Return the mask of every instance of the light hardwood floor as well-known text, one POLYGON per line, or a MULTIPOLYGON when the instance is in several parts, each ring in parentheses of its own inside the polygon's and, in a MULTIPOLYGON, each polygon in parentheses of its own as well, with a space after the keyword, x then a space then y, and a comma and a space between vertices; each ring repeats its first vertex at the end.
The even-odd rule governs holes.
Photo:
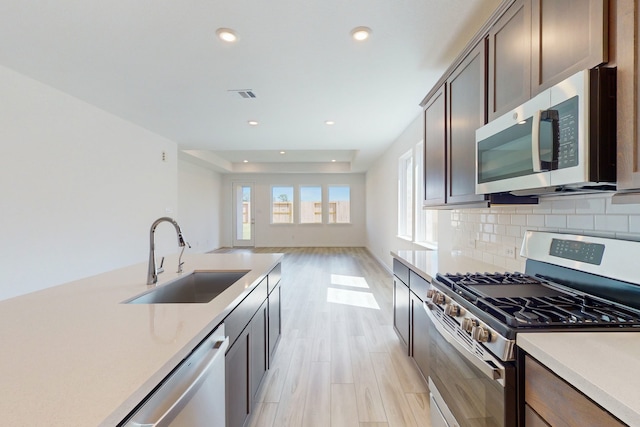
POLYGON ((429 426, 429 401, 427 387, 418 370, 408 356, 393 328, 393 312, 392 277, 364 248, 259 248, 253 252, 280 252, 285 254, 282 266, 282 335, 273 364, 262 382, 253 414, 246 425, 253 427, 319 426, 334 427, 394 427, 429 426))

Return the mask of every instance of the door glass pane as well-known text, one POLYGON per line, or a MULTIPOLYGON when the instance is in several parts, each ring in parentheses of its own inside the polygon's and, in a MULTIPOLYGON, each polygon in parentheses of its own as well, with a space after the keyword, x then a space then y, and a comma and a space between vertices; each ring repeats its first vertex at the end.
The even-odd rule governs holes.
POLYGON ((300 223, 322 223, 322 187, 318 186, 304 186, 300 188, 300 223))
POLYGON ((251 186, 246 186, 238 185, 236 189, 236 240, 251 240, 252 226, 251 191, 251 186))

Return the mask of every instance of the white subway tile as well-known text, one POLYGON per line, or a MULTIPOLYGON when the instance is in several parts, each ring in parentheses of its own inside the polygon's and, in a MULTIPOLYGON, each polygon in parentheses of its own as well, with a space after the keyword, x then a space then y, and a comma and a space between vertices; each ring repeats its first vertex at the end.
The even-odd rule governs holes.
POLYGON ((511 216, 506 214, 501 214, 499 215, 498 216, 498 224, 510 224, 511 222, 511 216))
POLYGON ((533 208, 529 206, 520 206, 516 207, 516 213, 521 214, 530 214, 533 212, 533 208))
POLYGON ((563 199, 561 200, 555 200, 551 202, 552 208, 552 212, 555 214, 568 214, 575 213, 576 209, 576 201, 572 199, 563 199))
POLYGON ((505 235, 506 233, 506 227, 505 225, 497 224, 499 225, 494 225, 494 233, 495 233, 499 235, 505 235))
POLYGON ((640 234, 626 233, 615 233, 615 237, 619 239, 630 240, 636 241, 640 241, 640 234))
POLYGON ((510 247, 516 246, 516 237, 514 236, 502 236, 501 241, 504 247, 505 246, 512 246, 510 247))
POLYGON ((567 215, 567 228, 571 229, 588 230, 594 230, 594 215, 567 215))
POLYGON ((567 226, 567 215, 546 215, 545 218, 545 226, 547 227, 562 228, 566 228, 567 226))
POLYGON ((629 204, 613 205, 610 198, 606 200, 606 214, 640 214, 640 205, 636 204, 629 204))
POLYGON ((540 227, 545 225, 545 216, 543 215, 538 215, 530 214, 532 215, 527 215, 526 220, 526 225, 529 226, 535 226, 540 227))
POLYGON ((511 215, 511 224, 514 225, 526 225, 526 219, 527 221, 526 215, 511 215))
POLYGON ((507 226, 506 230, 506 234, 509 236, 511 236, 518 237, 522 235, 521 227, 519 226, 515 226, 511 225, 513 226, 507 226))
POLYGON ((594 215, 595 223, 595 229, 599 231, 610 232, 628 232, 629 217, 626 215, 594 215))
POLYGON ((484 224, 483 229, 484 232, 487 233, 492 233, 494 232, 494 228, 493 224, 484 224))
POLYGON ((629 218, 629 230, 627 231, 634 233, 640 233, 640 215, 630 215, 629 218))
POLYGON ((586 198, 580 199, 576 201, 576 214, 604 214, 606 205, 606 199, 601 196, 594 198, 586 198))
POLYGON ((532 209, 532 213, 537 214, 548 214, 552 213, 552 208, 548 205, 540 204, 538 205, 533 205, 532 209))

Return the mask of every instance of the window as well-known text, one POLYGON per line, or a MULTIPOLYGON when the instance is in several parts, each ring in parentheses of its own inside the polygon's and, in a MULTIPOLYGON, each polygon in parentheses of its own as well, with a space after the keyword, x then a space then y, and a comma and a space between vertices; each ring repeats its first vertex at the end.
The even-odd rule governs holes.
POLYGON ((322 223, 322 186, 300 186, 300 223, 322 223))
POLYGON ((328 224, 350 223, 350 186, 328 186, 328 224))
POLYGON ((413 229, 413 203, 414 199, 413 194, 413 156, 412 149, 400 157, 399 161, 398 176, 398 235, 408 239, 412 239, 413 229))
POLYGON ((423 209, 421 201, 423 200, 424 196, 424 142, 419 142, 416 147, 415 176, 415 212, 415 232, 414 241, 417 243, 427 244, 432 246, 437 244, 437 220, 438 218, 437 211, 423 209))
POLYGON ((294 208, 293 205, 293 186, 282 186, 278 187, 272 187, 272 224, 288 224, 293 223, 294 208))

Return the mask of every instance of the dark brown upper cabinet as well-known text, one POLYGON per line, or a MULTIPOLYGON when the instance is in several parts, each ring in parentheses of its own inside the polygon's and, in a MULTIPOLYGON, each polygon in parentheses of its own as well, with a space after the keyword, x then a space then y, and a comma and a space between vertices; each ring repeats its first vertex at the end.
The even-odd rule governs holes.
POLYGON ((488 117, 489 121, 503 114, 531 98, 531 42, 532 38, 531 27, 531 5, 530 0, 517 0, 495 23, 491 28, 488 35, 488 117))
MULTIPOLYGON (((595 67, 609 61, 609 0, 504 0, 490 18, 469 43, 421 103, 424 109, 425 185, 424 206, 451 208, 481 206, 490 203, 536 203, 530 199, 512 199, 505 195, 475 195, 475 130, 486 123, 508 112, 554 84, 581 70, 595 67)), ((637 117, 625 132, 633 153, 625 156, 624 160, 632 164, 622 170, 631 170, 628 180, 634 188, 640 188, 640 148, 634 137, 637 117)), ((620 26, 626 2, 612 2, 613 28, 617 28, 612 46, 621 42, 620 26)), ((639 47, 633 43, 637 24, 633 16, 639 0, 635 0, 635 4, 626 20, 635 27, 625 32, 634 63, 639 47)), ((623 73, 618 64, 618 80, 640 75, 633 67, 623 73)), ((626 97, 625 109, 640 110, 640 101, 626 97)), ((635 91, 627 90, 630 94, 640 93, 640 79, 632 85, 635 91)), ((622 134, 619 120, 618 139, 622 134)))
POLYGON ((485 195, 475 195, 475 185, 476 129, 485 124, 485 43, 481 40, 453 72, 447 80, 447 155, 446 204, 454 204, 480 202, 485 200, 485 195))
POLYGON ((532 0, 532 93, 536 94, 563 80, 579 71, 592 68, 608 61, 609 39, 608 35, 609 5, 607 0, 532 0))
POLYGON ((445 204, 446 185, 445 181, 446 173, 446 155, 445 151, 446 143, 446 102, 445 85, 443 84, 435 94, 430 99, 424 110, 424 176, 425 182, 424 189, 425 193, 424 198, 424 206, 429 207, 439 206, 445 204))

